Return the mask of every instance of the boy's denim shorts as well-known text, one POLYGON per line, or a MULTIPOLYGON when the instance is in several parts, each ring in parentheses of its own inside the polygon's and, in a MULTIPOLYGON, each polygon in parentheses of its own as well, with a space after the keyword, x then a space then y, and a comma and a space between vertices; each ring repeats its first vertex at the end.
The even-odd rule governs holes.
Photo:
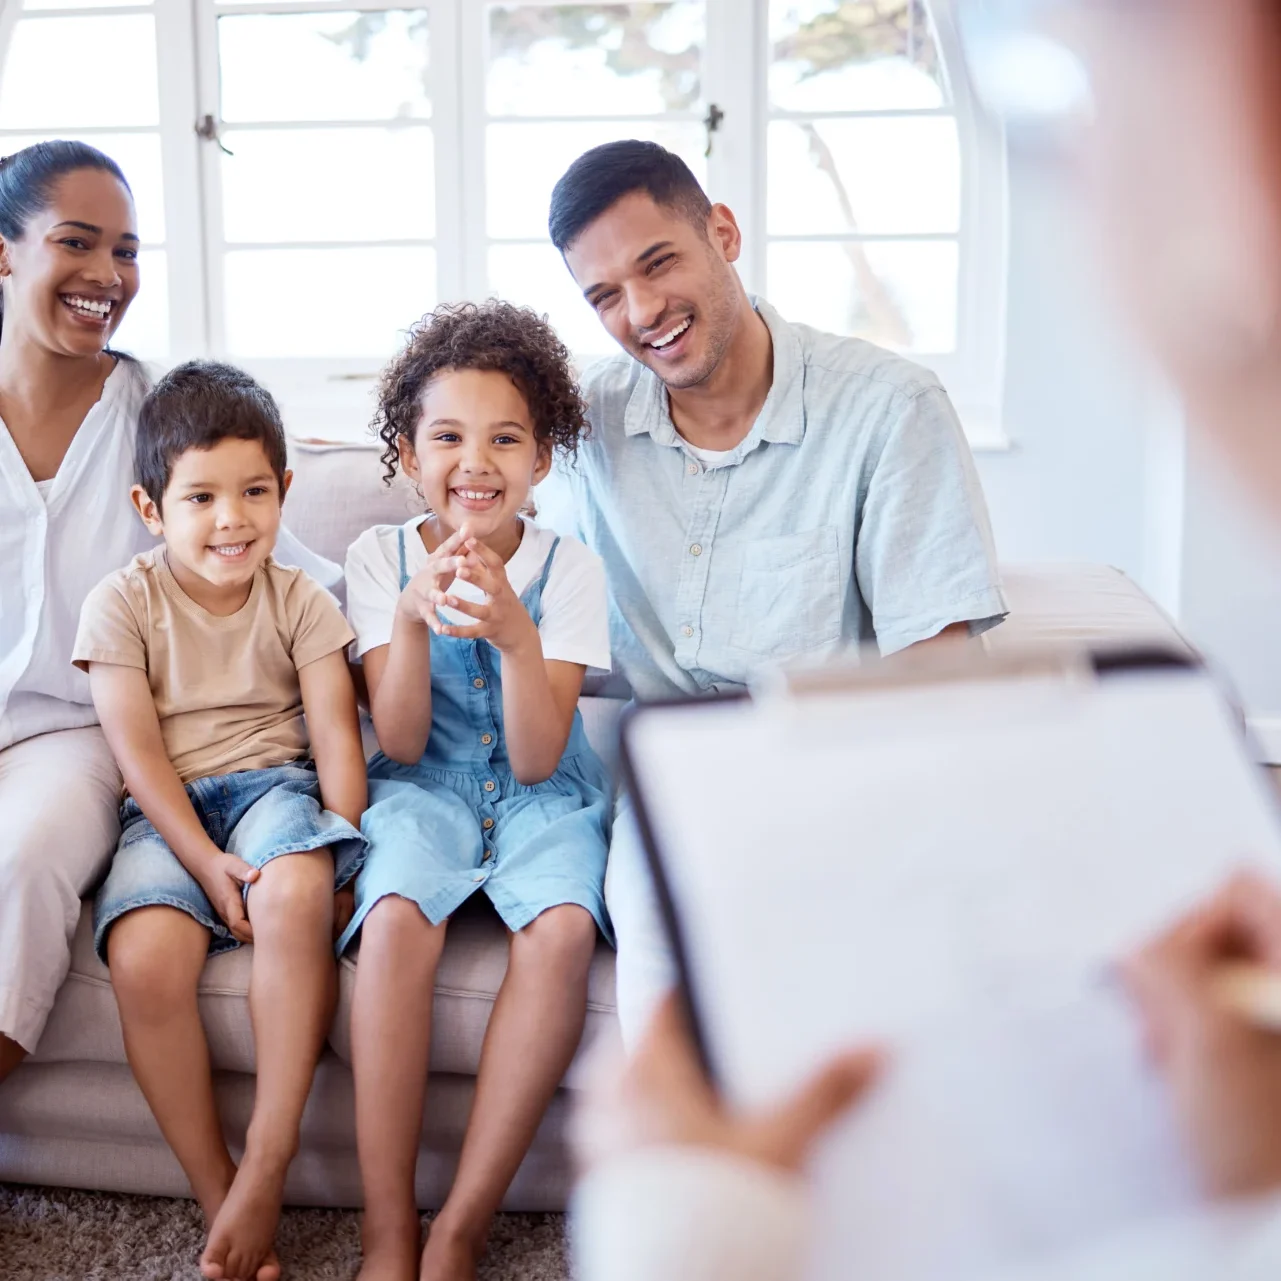
MULTIPOLYGON (((203 778, 187 783, 186 790, 208 836, 221 849, 260 869, 279 856, 329 847, 333 855, 335 891, 352 881, 364 860, 366 843, 360 831, 341 817, 321 807, 316 771, 308 763, 301 763, 203 778)), ((203 890, 130 796, 120 808, 121 836, 106 878, 96 896, 94 907, 94 943, 98 956, 106 963, 108 933, 119 916, 141 907, 163 905, 183 910, 211 931, 210 955, 240 946, 214 910, 203 890)))

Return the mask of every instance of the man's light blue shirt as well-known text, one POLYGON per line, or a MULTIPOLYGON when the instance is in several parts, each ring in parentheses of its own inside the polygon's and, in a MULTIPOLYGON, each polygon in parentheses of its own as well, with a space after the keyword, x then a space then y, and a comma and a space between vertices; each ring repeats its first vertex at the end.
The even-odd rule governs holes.
POLYGON ((756 301, 773 341, 773 382, 765 403, 745 440, 709 467, 699 459, 671 422, 667 390, 657 376, 624 353, 593 365, 582 379, 593 430, 568 472, 581 538, 604 559, 609 586, 614 670, 641 699, 737 689, 768 665, 800 657, 823 657, 853 643, 871 641, 890 654, 963 621, 976 634, 998 623, 1006 612, 986 509, 970 450, 947 394, 929 371, 862 340, 835 336, 787 322, 763 300, 756 301))

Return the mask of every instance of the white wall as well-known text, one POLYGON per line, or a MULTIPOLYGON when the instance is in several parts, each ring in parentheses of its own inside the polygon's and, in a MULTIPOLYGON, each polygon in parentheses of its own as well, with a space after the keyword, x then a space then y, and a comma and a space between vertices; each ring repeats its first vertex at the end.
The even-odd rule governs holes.
POLYGON ((1274 529, 1223 471, 1203 441, 1185 437, 1178 409, 1115 320, 1085 235, 1073 223, 1071 195, 1049 167, 1015 151, 1010 160, 1010 296, 1004 419, 1013 447, 1006 453, 982 453, 978 460, 1003 561, 1101 560, 1123 568, 1162 603, 1235 687, 1269 758, 1281 761, 1281 525, 1274 529))
POLYGON ((1191 635, 1224 670, 1251 717, 1269 760, 1281 761, 1281 526, 1270 521, 1222 468, 1200 439, 1190 439, 1184 509, 1183 604, 1180 618, 1191 635))
POLYGON ((1084 239, 1071 220, 1068 195, 1051 169, 1015 152, 1009 164, 1009 292, 1004 424, 1013 446, 1007 453, 981 453, 978 459, 1002 559, 1009 561, 1066 560, 1107 561, 1144 582, 1144 504, 1149 378, 1109 316, 1107 305, 1092 275, 1084 239))

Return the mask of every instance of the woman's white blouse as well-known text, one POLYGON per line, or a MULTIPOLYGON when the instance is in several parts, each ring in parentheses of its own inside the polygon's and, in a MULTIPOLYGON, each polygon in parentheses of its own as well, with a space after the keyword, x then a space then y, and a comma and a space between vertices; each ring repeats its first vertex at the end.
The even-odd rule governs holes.
MULTIPOLYGON (((0 421, 0 749, 37 734, 97 723, 87 676, 72 666, 70 659, 81 606, 87 594, 102 578, 155 544, 132 507, 129 495, 133 479, 133 449, 139 408, 150 384, 144 367, 122 359, 108 378, 100 398, 77 431, 47 494, 42 496, 5 425, 0 421)), ((328 587, 340 577, 337 567, 307 552, 282 529, 276 555, 282 563, 300 565, 328 587)))

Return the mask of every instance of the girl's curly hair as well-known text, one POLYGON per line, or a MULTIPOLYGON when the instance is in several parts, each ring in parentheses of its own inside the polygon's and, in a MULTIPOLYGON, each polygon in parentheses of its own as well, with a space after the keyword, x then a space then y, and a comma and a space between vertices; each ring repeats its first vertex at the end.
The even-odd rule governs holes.
POLYGON ((570 367, 570 355, 546 319, 530 309, 492 298, 482 303, 442 304, 411 327, 405 346, 380 375, 373 429, 386 446, 380 458, 385 468, 384 483, 390 485, 398 470, 398 438, 413 439, 422 414, 422 396, 431 380, 442 371, 467 369, 492 370, 508 375, 526 399, 533 421, 536 439, 571 458, 589 431, 586 409, 570 367))

